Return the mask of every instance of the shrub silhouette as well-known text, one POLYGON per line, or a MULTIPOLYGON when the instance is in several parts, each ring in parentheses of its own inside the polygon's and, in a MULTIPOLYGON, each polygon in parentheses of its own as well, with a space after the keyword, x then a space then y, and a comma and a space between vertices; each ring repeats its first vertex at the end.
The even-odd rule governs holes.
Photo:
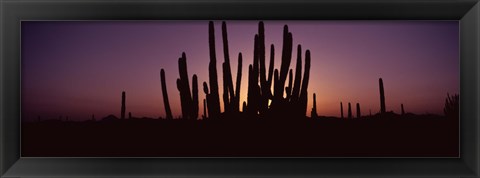
POLYGON ((447 92, 447 96, 445 100, 444 111, 445 116, 449 117, 450 118, 458 118, 459 116, 459 96, 458 94, 450 95, 447 92))

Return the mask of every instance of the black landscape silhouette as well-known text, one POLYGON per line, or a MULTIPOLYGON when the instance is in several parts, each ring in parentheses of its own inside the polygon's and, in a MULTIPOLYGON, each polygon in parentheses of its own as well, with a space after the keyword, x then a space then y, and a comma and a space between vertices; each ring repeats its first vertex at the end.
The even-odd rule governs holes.
POLYGON ((444 108, 444 115, 426 114, 413 114, 404 109, 404 104, 408 108, 408 103, 401 104, 401 113, 397 114, 387 109, 388 91, 384 91, 384 82, 380 75, 378 80, 380 112, 361 113, 361 103, 340 102, 341 118, 323 116, 317 112, 316 100, 321 94, 308 92, 308 85, 311 73, 311 56, 309 50, 302 51, 302 46, 298 45, 294 72, 290 66, 292 57, 293 43, 292 33, 284 25, 282 50, 279 70, 274 68, 274 44, 270 45, 270 58, 267 66, 266 59, 265 31, 263 22, 259 23, 258 32, 254 39, 254 52, 252 64, 248 64, 248 84, 247 101, 240 104, 240 89, 242 78, 242 54, 238 53, 238 66, 236 76, 231 72, 226 23, 222 22, 222 33, 224 58, 220 77, 217 68, 214 29, 214 23, 209 22, 209 46, 210 58, 208 70, 208 81, 201 82, 203 93, 199 91, 199 82, 196 74, 188 74, 187 54, 183 52, 178 60, 179 73, 176 83, 181 103, 181 118, 173 117, 168 97, 171 96, 167 90, 165 79, 169 77, 161 67, 159 76, 164 105, 166 116, 159 118, 148 118, 134 115, 130 110, 127 115, 128 91, 120 91, 120 117, 112 115, 96 117, 83 121, 76 121, 60 118, 42 118, 40 115, 36 121, 22 122, 22 157, 81 157, 85 156, 100 157, 293 157, 457 157, 459 153, 459 94, 447 95, 444 108), (223 90, 220 96, 218 78, 223 79, 223 90), (306 108, 309 97, 313 102, 313 108, 306 108), (199 94, 205 94, 205 100, 199 102, 199 94), (344 103, 348 103, 346 117, 344 113, 344 103), (223 102, 223 112, 221 112, 220 97, 223 102), (308 110, 310 117, 305 116, 308 110))

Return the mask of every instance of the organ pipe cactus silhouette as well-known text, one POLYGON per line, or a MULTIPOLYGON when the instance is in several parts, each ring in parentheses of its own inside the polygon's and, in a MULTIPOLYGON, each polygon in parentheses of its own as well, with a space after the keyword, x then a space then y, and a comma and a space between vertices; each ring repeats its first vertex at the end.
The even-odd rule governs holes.
POLYGON ((124 90, 122 93, 121 109, 121 119, 125 119, 125 114, 126 108, 125 104, 126 96, 126 94, 124 90))
POLYGON ((360 118, 361 116, 360 104, 358 103, 356 103, 356 110, 357 118, 360 118))
POLYGON ((161 69, 160 75, 161 81, 162 92, 163 96, 164 106, 166 114, 166 119, 173 119, 173 118, 169 102, 167 89, 165 79, 165 73, 164 69, 161 69))
MULTIPOLYGON (((273 97, 270 91, 272 70, 274 71, 273 67, 274 61, 274 46, 271 44, 271 50, 269 74, 267 83, 260 86, 267 86, 269 89, 262 89, 262 95, 271 99, 272 101, 270 108, 271 112, 276 113, 285 113, 283 114, 273 114, 278 116, 286 114, 292 117, 304 117, 307 110, 308 94, 308 84, 310 72, 310 52, 308 49, 305 53, 305 63, 303 77, 302 76, 302 50, 301 45, 298 45, 297 50, 297 60, 295 74, 294 74, 292 69, 290 69, 290 65, 292 56, 292 52, 293 40, 292 33, 288 31, 288 26, 285 24, 283 34, 283 42, 281 63, 279 70, 275 69, 278 74, 278 77, 276 73, 273 80, 274 86, 273 97), (287 74, 288 74, 288 85, 286 88, 285 85, 287 74)), ((263 23, 259 24, 263 26, 263 23)))
POLYGON ((192 80, 192 93, 190 93, 190 86, 188 78, 187 68, 186 57, 185 53, 182 53, 182 57, 178 60, 180 78, 177 79, 177 89, 179 90, 180 94, 181 103, 182 117, 185 119, 194 119, 196 120, 198 116, 198 88, 197 79, 196 75, 193 75, 192 80))
MULTIPOLYGON (((280 69, 274 69, 274 45, 272 44, 270 48, 270 61, 267 74, 265 59, 265 32, 263 22, 259 22, 258 33, 254 37, 253 63, 248 66, 248 83, 247 102, 244 102, 242 110, 250 117, 258 117, 279 116, 284 114, 295 117, 305 117, 307 109, 308 93, 308 86, 310 67, 310 51, 306 49, 305 56, 304 72, 302 77, 302 54, 301 45, 298 45, 297 63, 295 74, 290 67, 292 52, 293 40, 292 33, 288 31, 288 26, 284 25, 283 36, 283 43, 280 69), (284 86, 288 75, 288 86, 284 86), (273 86, 273 95, 272 92, 272 84, 273 86)), ((242 70, 242 54, 239 52, 236 85, 234 89, 233 83, 228 44, 228 37, 226 23, 222 21, 222 32, 224 59, 222 66, 224 110, 227 115, 239 112, 241 80, 242 70)), ((209 81, 203 83, 204 93, 206 94, 204 110, 208 111, 208 114, 203 113, 205 118, 220 118, 220 109, 216 63, 214 25, 211 20, 209 23, 209 50, 210 54, 209 71, 209 81)), ((196 118, 198 115, 198 96, 195 96, 196 87, 196 78, 195 74, 192 84, 193 89, 191 95, 188 83, 188 76, 186 68, 186 58, 184 52, 179 60, 179 67, 180 77, 177 81, 177 87, 181 93, 182 116, 186 118, 196 118), (194 113, 188 117, 188 113, 194 113)))
POLYGON ((379 78, 379 85, 380 97, 380 101, 381 109, 380 111, 383 115, 386 111, 385 104, 385 100, 384 89, 383 82, 382 78, 379 78))
POLYGON ((352 112, 351 108, 351 104, 349 101, 348 106, 348 119, 352 119, 352 112))

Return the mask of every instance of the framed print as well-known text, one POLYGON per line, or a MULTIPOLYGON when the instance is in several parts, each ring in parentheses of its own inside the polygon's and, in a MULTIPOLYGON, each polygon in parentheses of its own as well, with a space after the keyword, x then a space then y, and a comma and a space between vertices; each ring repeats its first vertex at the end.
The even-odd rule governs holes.
POLYGON ((478 1, 393 1, 389 2, 339 1, 228 2, 224 1, 173 2, 159 1, 2 1, 1 142, 1 177, 52 176, 206 176, 466 176, 478 176, 478 82, 479 8, 478 1))

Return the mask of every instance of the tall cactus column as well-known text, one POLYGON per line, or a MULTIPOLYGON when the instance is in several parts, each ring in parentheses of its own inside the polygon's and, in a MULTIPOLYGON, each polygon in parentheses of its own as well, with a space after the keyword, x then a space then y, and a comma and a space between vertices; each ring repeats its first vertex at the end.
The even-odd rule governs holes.
POLYGON ((219 100, 218 83, 216 65, 215 39, 214 30, 214 25, 212 21, 210 21, 209 24, 209 53, 210 57, 209 68, 209 78, 210 92, 207 101, 209 111, 208 116, 211 118, 216 119, 220 117, 220 104, 219 100))
POLYGON ((161 77, 161 83, 163 98, 164 104, 166 115, 166 119, 173 119, 173 118, 169 102, 167 89, 165 79, 165 73, 164 69, 161 69, 160 75, 161 77))
POLYGON ((125 119, 125 114, 126 108, 125 104, 126 98, 126 94, 124 90, 122 93, 121 111, 121 119, 125 119))
POLYGON ((308 89, 309 78, 310 68, 311 55, 309 50, 306 50, 305 61, 304 73, 301 87, 300 98, 300 107, 299 112, 301 113, 297 113, 301 116, 305 116, 306 110, 307 112, 308 93, 307 89, 308 89))
POLYGON ((237 114, 240 110, 239 106, 240 98, 241 81, 242 79, 242 53, 239 53, 238 57, 237 74, 235 89, 235 94, 233 106, 234 110, 234 112, 237 112, 237 114))
POLYGON ((225 112, 229 113, 234 107, 233 103, 234 101, 235 96, 231 71, 229 54, 228 45, 228 39, 226 23, 222 21, 222 36, 223 40, 224 58, 224 62, 222 66, 223 68, 223 80, 224 92, 223 96, 224 102, 224 108, 225 112))
POLYGON ((182 53, 182 57, 178 59, 179 72, 180 78, 177 79, 177 89, 178 89, 180 93, 181 105, 182 114, 182 118, 185 119, 189 118, 189 113, 191 113, 193 108, 189 107, 191 106, 191 98, 192 96, 190 92, 190 89, 188 76, 187 69, 186 57, 185 53, 182 53))
POLYGON ((386 112, 385 103, 384 89, 383 82, 382 78, 379 78, 379 82, 380 98, 381 110, 380 110, 383 115, 386 112))

